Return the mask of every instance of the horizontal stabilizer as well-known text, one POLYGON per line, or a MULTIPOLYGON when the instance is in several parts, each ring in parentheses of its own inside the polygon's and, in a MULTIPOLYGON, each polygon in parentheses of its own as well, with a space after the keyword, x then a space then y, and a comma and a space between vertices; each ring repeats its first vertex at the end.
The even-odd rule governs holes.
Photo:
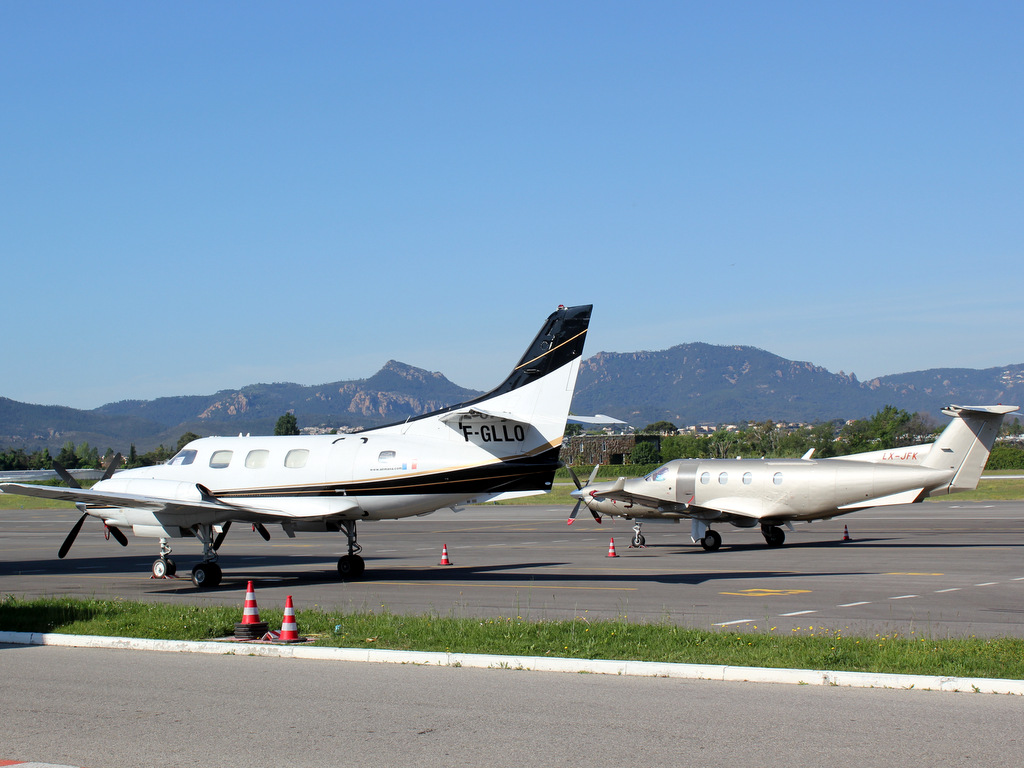
POLYGON ((852 511, 868 507, 899 505, 915 503, 922 499, 924 488, 917 488, 889 495, 884 497, 868 499, 863 502, 859 502, 838 507, 842 511, 852 511))

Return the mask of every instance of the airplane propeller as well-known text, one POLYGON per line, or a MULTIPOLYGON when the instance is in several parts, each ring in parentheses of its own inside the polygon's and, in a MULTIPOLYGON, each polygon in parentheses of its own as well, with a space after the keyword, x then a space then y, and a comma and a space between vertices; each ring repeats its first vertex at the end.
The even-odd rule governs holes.
MULTIPOLYGON (((89 515, 86 511, 77 521, 62 544, 58 552, 58 558, 63 559, 67 554, 77 537, 85 521, 89 515)), ((81 490, 82 486, 72 474, 55 460, 51 462, 53 468, 68 487, 81 490)), ((110 462, 101 479, 106 480, 110 478, 121 461, 121 454, 117 453, 110 462)), ((105 525, 105 531, 109 532, 122 546, 127 546, 128 540, 124 533, 116 527, 112 528, 105 525)))
MULTIPOLYGON (((577 501, 567 520, 567 524, 571 525, 574 521, 579 510, 581 504, 586 505, 588 510, 598 524, 602 523, 601 517, 595 510, 591 509, 585 500, 585 495, 582 494, 577 497, 577 501)), ((578 477, 575 473, 571 466, 567 466, 570 475, 578 491, 582 491, 593 482, 598 472, 600 465, 598 464, 593 469, 587 481, 586 485, 582 485, 578 477)))

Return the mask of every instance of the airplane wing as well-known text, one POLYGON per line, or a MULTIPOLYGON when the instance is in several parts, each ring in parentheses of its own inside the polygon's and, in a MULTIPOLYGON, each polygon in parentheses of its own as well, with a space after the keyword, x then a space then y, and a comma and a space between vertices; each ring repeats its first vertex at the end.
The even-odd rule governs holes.
POLYGON ((619 478, 612 487, 600 491, 596 490, 592 492, 593 498, 598 501, 611 500, 627 505, 632 504, 656 508, 668 517, 689 517, 702 510, 715 511, 723 514, 758 519, 765 516, 762 500, 758 498, 724 497, 709 500, 698 506, 688 503, 671 503, 659 498, 630 491, 625 488, 627 478, 619 478))
MULTIPOLYGON (((94 509, 128 507, 166 514, 185 514, 199 512, 215 512, 225 515, 224 519, 255 520, 292 520, 303 517, 318 518, 325 516, 318 513, 308 515, 285 513, 278 509, 228 503, 218 499, 202 486, 197 485, 198 499, 182 499, 115 492, 10 483, 0 483, 0 490, 14 494, 82 504, 94 509)), ((358 505, 352 500, 349 507, 354 508, 358 505)))

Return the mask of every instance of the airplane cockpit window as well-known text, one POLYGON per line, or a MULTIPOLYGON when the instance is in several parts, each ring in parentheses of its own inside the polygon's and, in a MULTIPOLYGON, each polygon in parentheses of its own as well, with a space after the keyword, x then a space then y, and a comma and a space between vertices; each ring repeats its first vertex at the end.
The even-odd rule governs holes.
POLYGON ((268 450, 252 450, 247 455, 245 461, 245 467, 251 469, 258 469, 266 467, 268 462, 269 452, 268 450))
POLYGON ((212 468, 225 468, 229 466, 233 452, 229 450, 218 450, 212 454, 209 465, 212 468))
POLYGON ((179 452, 166 463, 169 465, 175 465, 182 466, 192 464, 196 457, 198 451, 190 449, 184 449, 179 452))
POLYGON ((301 468, 305 467, 308 459, 309 453, 309 449, 294 449, 287 452, 285 459, 285 468, 301 468))
POLYGON ((664 481, 669 477, 669 467, 665 465, 658 468, 652 472, 645 476, 644 480, 647 481, 659 482, 664 481))
POLYGON ((381 451, 378 457, 378 462, 384 463, 394 461, 396 456, 396 452, 392 450, 384 450, 386 451, 381 451))

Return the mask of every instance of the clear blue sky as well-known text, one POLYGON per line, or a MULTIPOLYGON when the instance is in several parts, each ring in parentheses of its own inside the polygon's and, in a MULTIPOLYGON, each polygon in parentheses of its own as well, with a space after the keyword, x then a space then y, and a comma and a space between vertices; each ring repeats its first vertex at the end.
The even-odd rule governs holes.
POLYGON ((390 359, 441 372, 460 385, 484 390, 499 382, 558 303, 596 305, 586 352, 656 350, 691 341, 749 345, 865 378, 932 367, 989 367, 1024 361, 1024 4, 1017 2, 370 2, 5 2, 0 3, 0 233, 3 335, 0 395, 27 402, 91 408, 115 400, 206 393, 261 382, 319 383, 370 376, 390 359))

